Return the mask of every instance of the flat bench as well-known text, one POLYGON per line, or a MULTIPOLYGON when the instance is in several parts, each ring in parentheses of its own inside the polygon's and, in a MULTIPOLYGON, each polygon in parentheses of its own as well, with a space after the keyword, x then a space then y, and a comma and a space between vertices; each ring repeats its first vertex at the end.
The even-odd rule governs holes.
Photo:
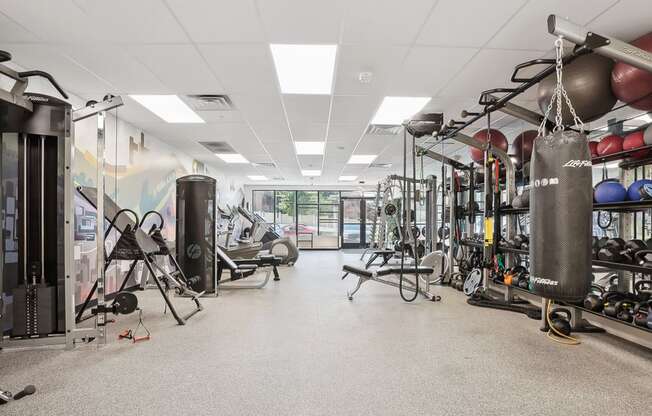
MULTIPOLYGON (((360 288, 363 283, 370 280, 395 287, 399 287, 399 283, 385 279, 386 277, 397 276, 401 274, 405 275, 414 276, 418 279, 420 275, 429 275, 434 273, 434 269, 430 267, 407 265, 401 272, 401 267, 396 266, 388 267, 383 267, 373 270, 350 265, 344 265, 342 269, 344 273, 342 280, 350 274, 357 276, 358 280, 356 287, 351 291, 347 292, 348 299, 352 300, 354 295, 360 288)), ((416 282, 404 277, 405 285, 402 290, 416 292, 416 282)), ((435 301, 440 300, 440 297, 429 294, 426 287, 425 291, 420 289, 430 300, 435 301)), ((427 281, 422 284, 428 285, 427 281)))

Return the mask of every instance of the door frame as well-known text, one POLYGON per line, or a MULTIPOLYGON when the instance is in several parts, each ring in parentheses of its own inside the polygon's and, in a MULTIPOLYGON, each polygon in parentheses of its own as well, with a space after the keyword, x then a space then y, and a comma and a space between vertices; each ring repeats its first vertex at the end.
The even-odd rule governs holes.
POLYGON ((349 249, 364 248, 367 246, 366 237, 366 198, 361 196, 359 197, 340 197, 340 236, 341 242, 340 247, 343 249, 349 249), (359 231, 360 239, 360 243, 344 243, 344 202, 348 200, 359 200, 360 224, 359 231))

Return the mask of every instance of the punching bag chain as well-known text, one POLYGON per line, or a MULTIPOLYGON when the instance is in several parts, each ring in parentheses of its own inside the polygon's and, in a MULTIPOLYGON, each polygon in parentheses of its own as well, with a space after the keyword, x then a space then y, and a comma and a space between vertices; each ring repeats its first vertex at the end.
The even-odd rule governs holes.
POLYGON ((542 121, 537 132, 541 138, 546 135, 546 122, 554 104, 556 101, 556 111, 554 132, 564 130, 562 111, 563 102, 566 103, 573 118, 574 126, 584 133, 584 124, 577 114, 563 85, 562 79, 563 71, 563 37, 559 36, 554 42, 556 54, 556 71, 557 83, 549 104, 546 110, 542 121))

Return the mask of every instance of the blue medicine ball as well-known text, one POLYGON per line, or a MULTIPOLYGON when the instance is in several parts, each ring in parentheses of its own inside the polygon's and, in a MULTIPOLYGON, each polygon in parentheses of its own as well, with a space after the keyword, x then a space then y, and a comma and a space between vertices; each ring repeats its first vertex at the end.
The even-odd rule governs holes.
POLYGON ((597 184, 594 189, 594 198, 597 203, 607 203, 620 202, 624 201, 627 197, 627 192, 622 184, 615 179, 607 179, 597 184))
POLYGON ((640 192, 640 188, 645 184, 652 184, 652 179, 642 179, 634 182, 630 185, 627 191, 628 199, 633 201, 637 201, 642 199, 640 192))

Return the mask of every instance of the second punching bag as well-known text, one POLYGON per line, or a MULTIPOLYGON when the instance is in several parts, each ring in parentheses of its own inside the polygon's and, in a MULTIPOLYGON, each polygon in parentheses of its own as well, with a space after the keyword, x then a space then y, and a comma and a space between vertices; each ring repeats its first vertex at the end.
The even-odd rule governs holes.
POLYGON ((530 288, 534 293, 547 298, 568 301, 579 301, 589 292, 592 277, 591 273, 592 255, 592 216, 593 202, 591 157, 586 136, 577 132, 561 130, 535 140, 531 165, 530 217, 530 288))

